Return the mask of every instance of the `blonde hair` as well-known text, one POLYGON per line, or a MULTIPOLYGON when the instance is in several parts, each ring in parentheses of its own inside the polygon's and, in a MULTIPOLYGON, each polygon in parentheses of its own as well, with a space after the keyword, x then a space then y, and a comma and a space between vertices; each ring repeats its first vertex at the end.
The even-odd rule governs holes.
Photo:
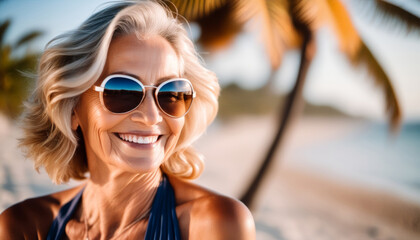
POLYGON ((184 178, 197 178, 203 170, 203 162, 201 157, 190 145, 201 135, 216 116, 218 105, 219 86, 215 74, 204 67, 193 45, 181 23, 176 19, 168 9, 153 1, 132 1, 115 3, 94 14, 83 23, 78 29, 59 36, 51 41, 47 46, 40 60, 36 88, 26 103, 22 123, 24 135, 20 142, 28 157, 34 160, 35 169, 44 168, 52 180, 56 183, 66 182, 70 179, 83 179, 87 170, 86 155, 81 131, 71 131, 71 116, 81 94, 91 87, 98 79, 104 67, 109 46, 113 38, 124 35, 134 33, 138 36, 158 35, 164 38, 173 46, 179 57, 183 77, 188 78, 192 83, 197 94, 190 111, 185 117, 185 124, 174 150, 161 167, 166 173, 184 178))

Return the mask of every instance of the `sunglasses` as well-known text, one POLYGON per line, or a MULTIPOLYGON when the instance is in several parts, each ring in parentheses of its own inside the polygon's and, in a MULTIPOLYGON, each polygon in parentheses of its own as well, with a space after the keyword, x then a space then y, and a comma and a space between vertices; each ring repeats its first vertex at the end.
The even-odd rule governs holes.
POLYGON ((170 117, 177 118, 181 117, 188 113, 196 94, 190 81, 183 78, 178 78, 170 79, 156 86, 150 85, 144 85, 137 79, 130 76, 118 74, 108 76, 104 79, 100 86, 95 86, 94 90, 100 93, 100 100, 104 107, 109 111, 116 114, 121 114, 128 113, 134 110, 142 103, 145 98, 147 88, 153 88, 155 101, 162 112, 170 117))

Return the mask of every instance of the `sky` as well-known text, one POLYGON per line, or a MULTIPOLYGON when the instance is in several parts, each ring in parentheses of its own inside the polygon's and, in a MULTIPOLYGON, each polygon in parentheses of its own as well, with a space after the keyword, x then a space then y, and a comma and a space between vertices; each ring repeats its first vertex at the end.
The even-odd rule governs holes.
MULTIPOLYGON (((305 99, 315 104, 330 105, 350 114, 367 117, 378 120, 385 120, 385 104, 381 90, 376 87, 363 69, 354 69, 340 53, 333 34, 326 28, 322 28, 317 35, 317 54, 310 68, 304 92, 305 99)), ((391 27, 385 27, 375 22, 352 5, 347 4, 356 27, 367 44, 383 66, 393 82, 396 92, 402 106, 404 121, 420 120, 420 31, 408 35, 391 27)), ((42 50, 46 43, 54 37, 69 30, 76 28, 102 4, 108 1, 100 0, 91 0, 87 1, 79 0, 66 1, 28 0, 2 0, 0 4, 0 21, 10 18, 12 22, 6 40, 10 42, 16 39, 27 31, 38 29, 46 33, 31 48, 42 50)), ((208 68, 216 72, 222 85, 227 84, 234 81, 247 88, 254 88, 262 85, 269 75, 269 64, 263 48, 255 32, 247 31, 239 36, 230 47, 216 53, 200 52, 206 62, 208 68)), ((298 51, 289 51, 283 58, 282 66, 276 75, 276 90, 286 93, 291 87, 295 78, 299 59, 298 51)), ((405 1, 405 7, 419 13, 420 4, 415 5, 414 1, 405 1)))

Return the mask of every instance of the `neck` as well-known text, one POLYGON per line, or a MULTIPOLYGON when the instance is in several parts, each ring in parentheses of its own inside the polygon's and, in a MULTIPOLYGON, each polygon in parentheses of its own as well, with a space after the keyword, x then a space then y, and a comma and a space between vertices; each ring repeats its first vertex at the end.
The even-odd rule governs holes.
POLYGON ((122 172, 107 175, 107 180, 96 178, 92 174, 87 184, 83 194, 83 199, 89 199, 83 202, 83 214, 89 226, 98 230, 103 233, 113 234, 126 227, 146 214, 150 209, 156 192, 159 185, 162 174, 160 168, 153 171, 141 174, 122 172))

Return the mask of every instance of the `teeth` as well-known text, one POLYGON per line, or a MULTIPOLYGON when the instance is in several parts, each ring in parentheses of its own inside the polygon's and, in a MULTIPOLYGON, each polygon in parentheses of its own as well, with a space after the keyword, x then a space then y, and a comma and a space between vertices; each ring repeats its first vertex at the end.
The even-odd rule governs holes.
POLYGON ((127 134, 119 134, 119 137, 123 140, 129 142, 131 142, 141 144, 151 144, 156 142, 158 138, 158 136, 149 136, 145 137, 133 135, 127 134))

